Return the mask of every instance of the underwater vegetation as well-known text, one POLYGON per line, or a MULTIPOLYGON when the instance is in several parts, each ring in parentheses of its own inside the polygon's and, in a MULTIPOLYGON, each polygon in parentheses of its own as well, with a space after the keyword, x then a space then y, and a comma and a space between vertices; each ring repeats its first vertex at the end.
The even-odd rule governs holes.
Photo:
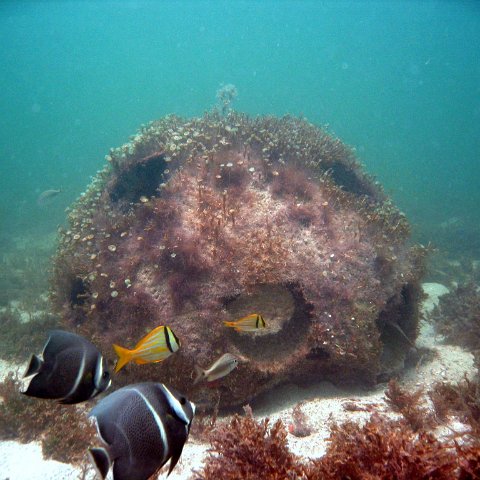
MULTIPOLYGON (((212 480, 218 478, 229 480, 261 479, 268 480, 281 479, 332 480, 345 479, 356 480, 379 479, 417 480, 424 479, 452 479, 471 480, 480 478, 480 444, 477 427, 467 422, 471 430, 440 439, 434 434, 433 427, 439 423, 432 422, 441 407, 445 415, 455 411, 457 415, 464 410, 455 410, 451 404, 445 403, 442 394, 437 398, 440 403, 434 403, 435 411, 429 414, 426 421, 412 425, 412 417, 419 419, 425 411, 419 403, 420 392, 409 393, 398 386, 395 382, 391 382, 386 393, 390 403, 403 416, 399 420, 393 420, 374 412, 364 426, 350 421, 340 425, 332 424, 326 454, 321 458, 313 460, 300 459, 289 450, 287 443, 287 431, 280 420, 271 426, 268 419, 258 421, 254 419, 251 409, 246 407, 246 416, 235 415, 231 420, 216 427, 210 433, 211 451, 202 470, 194 474, 195 480, 212 480)), ((447 386, 455 390, 460 387, 447 386)))
MULTIPOLYGON (((287 430, 280 420, 272 425, 268 419, 256 420, 250 408, 245 406, 246 416, 235 415, 225 421, 218 421, 217 416, 197 418, 193 425, 192 435, 211 444, 211 450, 201 471, 194 472, 193 478, 200 480, 221 478, 226 480, 281 479, 289 478, 311 480, 347 478, 353 480, 386 479, 448 479, 471 480, 480 478, 480 389, 478 383, 465 379, 456 385, 444 383, 435 384, 429 394, 433 407, 432 411, 426 411, 419 391, 408 391, 391 380, 385 394, 390 405, 402 417, 393 420, 375 412, 363 426, 353 422, 331 425, 327 451, 323 457, 313 460, 301 459, 288 450, 288 435, 305 428, 306 420, 298 405, 294 414, 294 428, 287 430), (448 424, 448 418, 453 416, 463 422, 466 428, 440 435, 436 434, 435 427, 448 424), (424 421, 410 421, 424 417, 424 421)), ((86 448, 95 444, 95 428, 86 421, 86 413, 82 407, 66 406, 18 395, 19 381, 11 373, 0 386, 0 435, 2 439, 18 439, 25 442, 41 438, 44 456, 73 464, 84 460, 86 448)), ((117 390, 112 398, 116 398, 123 390, 117 390)), ((306 437, 312 432, 304 431, 306 437)))
POLYGON ((124 146, 110 151, 105 165, 68 213, 69 226, 60 231, 58 251, 54 261, 51 294, 55 311, 63 320, 63 327, 89 337, 113 363, 112 344, 131 345, 157 325, 169 325, 178 337, 182 348, 160 364, 128 365, 118 374, 117 385, 159 379, 192 397, 197 404, 214 405, 219 392, 200 382, 193 387, 195 364, 209 365, 226 352, 244 359, 232 373, 221 380, 221 406, 239 405, 284 381, 306 383, 316 380, 372 384, 400 370, 417 335, 425 248, 409 245, 409 226, 405 217, 391 202, 376 182, 362 171, 352 152, 340 141, 305 120, 292 117, 250 117, 226 109, 224 115, 215 111, 200 118, 184 119, 171 115, 146 125, 124 146), (254 312, 264 317, 267 328, 245 334, 224 326, 254 312))
POLYGON ((234 415, 228 423, 221 425, 214 429, 211 435, 211 454, 207 458, 204 469, 200 472, 196 472, 194 479, 199 480, 205 480, 220 478, 227 480, 238 479, 251 480, 260 479, 302 478, 303 469, 301 464, 297 464, 298 460, 289 450, 287 446, 287 432, 282 422, 278 420, 272 427, 268 419, 260 421, 255 420, 250 407, 245 407, 246 416, 234 415))
POLYGON ((445 383, 436 383, 433 388, 428 394, 433 404, 436 416, 441 421, 445 421, 449 415, 456 415, 462 422, 466 424, 469 428, 465 434, 470 436, 478 441, 480 437, 480 384, 477 380, 471 380, 465 378, 456 385, 445 383))
POLYGON ((32 349, 40 349, 41 345, 44 340, 44 332, 53 328, 58 324, 58 318, 54 315, 45 311, 37 312, 29 316, 31 319, 27 321, 22 320, 21 312, 17 309, 6 307, 0 311, 0 324, 2 327, 0 330, 0 343, 2 347, 0 350, 0 358, 11 361, 21 362, 25 362, 31 353, 32 349))
POLYGON ((469 282, 458 285, 453 291, 440 297, 439 305, 435 308, 431 315, 433 321, 438 332, 445 336, 446 340, 450 343, 464 347, 472 351, 476 356, 478 364, 480 351, 480 292, 477 285, 473 282, 469 282))
MULTIPOLYGON (((80 464, 85 472, 86 449, 96 443, 101 445, 88 449, 89 457, 102 479, 106 477, 109 469, 113 466, 113 477, 118 480, 125 479, 148 479, 170 460, 169 473, 173 470, 179 459, 188 436, 195 412, 195 405, 180 394, 162 384, 152 382, 130 385, 102 398, 89 413, 88 417, 94 418, 94 422, 87 421, 87 415, 84 405, 78 406, 72 403, 81 401, 78 394, 82 387, 75 384, 75 390, 57 403, 45 400, 45 386, 48 382, 51 391, 63 385, 58 363, 54 363, 52 372, 48 379, 40 371, 38 384, 33 393, 31 382, 24 396, 20 394, 21 382, 12 371, 0 385, 0 440, 16 440, 22 442, 41 441, 43 457, 71 464, 80 464), (30 398, 38 389, 39 384, 43 389, 36 398, 30 398), (97 431, 100 439, 95 441, 97 431)), ((46 364, 51 363, 52 349, 58 350, 58 346, 72 341, 71 334, 55 331, 48 340, 44 359, 46 364)), ((31 371, 31 364, 39 361, 33 355, 27 374, 31 371)), ((64 357, 63 363, 69 363, 64 357)))
POLYGON ((79 463, 85 459, 85 453, 96 437, 96 428, 87 422, 86 414, 83 407, 73 407, 69 405, 61 405, 51 401, 46 404, 44 400, 28 397, 19 393, 21 389, 21 382, 14 373, 9 373, 5 380, 0 383, 0 396, 2 400, 0 404, 0 440, 17 440, 23 443, 40 440, 45 458, 50 458, 67 463, 79 463))
POLYGON ((414 392, 408 392, 402 388, 400 386, 396 380, 392 380, 388 383, 388 387, 385 393, 386 403, 391 407, 393 411, 401 414, 411 429, 415 432, 427 429, 433 426, 435 422, 433 416, 427 407, 419 405, 423 392, 421 388, 414 392))

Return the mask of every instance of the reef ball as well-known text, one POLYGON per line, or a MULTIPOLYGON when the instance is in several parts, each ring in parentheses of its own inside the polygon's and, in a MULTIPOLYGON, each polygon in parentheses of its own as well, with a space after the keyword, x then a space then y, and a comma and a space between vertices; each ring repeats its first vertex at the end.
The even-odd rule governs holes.
POLYGON ((151 380, 169 383, 202 405, 238 405, 283 382, 307 383, 318 380, 372 385, 401 368, 417 334, 424 249, 408 245, 409 227, 404 215, 395 208, 377 183, 363 173, 352 152, 337 139, 301 118, 250 117, 234 112, 224 115, 216 113, 185 120, 171 115, 145 126, 124 146, 110 151, 105 165, 69 212, 69 228, 61 231, 52 284, 53 302, 67 327, 89 337, 113 363, 112 342, 130 348, 152 328, 168 324, 182 342, 180 350, 159 364, 129 365, 113 381, 118 384, 151 380), (213 387, 204 383, 193 386, 194 363, 206 367, 227 351, 242 358, 239 367, 213 387), (223 324, 254 312, 263 315, 268 328, 257 333, 239 333, 223 324))

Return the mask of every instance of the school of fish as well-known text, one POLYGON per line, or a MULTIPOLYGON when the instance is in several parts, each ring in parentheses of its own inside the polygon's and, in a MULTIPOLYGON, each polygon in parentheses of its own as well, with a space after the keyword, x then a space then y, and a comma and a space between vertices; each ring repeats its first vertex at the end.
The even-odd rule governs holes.
MULTIPOLYGON (((111 469, 113 480, 147 480, 170 460, 168 475, 172 472, 180 457, 188 437, 195 412, 195 404, 174 389, 161 383, 147 382, 127 386, 119 389, 101 399, 88 415, 94 419, 102 446, 89 448, 89 456, 99 477, 105 479, 111 469)), ((82 336, 62 330, 52 330, 49 335, 40 355, 32 354, 24 376, 31 378, 26 389, 22 393, 28 396, 54 400, 64 404, 75 404, 92 399, 109 388, 113 382, 103 356, 96 346, 82 336)), ((114 344, 113 348, 118 358, 114 370, 115 375, 131 361, 138 365, 163 361, 180 349, 181 343, 169 326, 158 326, 138 341, 134 348, 130 349, 114 344)), ((215 382, 232 372, 238 365, 241 358, 228 352, 222 355, 207 368, 195 365, 196 377, 193 384, 201 382, 215 382)), ((237 332, 254 332, 267 326, 261 314, 251 314, 234 321, 224 321, 224 326, 233 328, 237 332)))

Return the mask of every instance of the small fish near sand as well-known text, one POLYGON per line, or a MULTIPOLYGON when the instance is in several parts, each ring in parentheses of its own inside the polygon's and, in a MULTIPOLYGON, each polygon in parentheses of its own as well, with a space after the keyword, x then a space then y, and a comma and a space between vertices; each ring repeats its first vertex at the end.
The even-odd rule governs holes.
POLYGON ((97 348, 89 341, 83 337, 76 334, 60 330, 51 331, 41 354, 42 358, 36 355, 32 355, 24 377, 35 375, 31 380, 26 390, 21 392, 28 396, 47 399, 54 399, 64 404, 75 404, 91 399, 108 388, 111 383, 110 375, 106 368, 106 362, 97 348))
POLYGON ((180 342, 172 330, 167 326, 159 326, 154 329, 139 341, 134 348, 130 350, 115 344, 114 343, 113 347, 118 357, 114 372, 117 373, 128 363, 132 361, 137 364, 157 363, 164 360, 180 348, 180 342))
POLYGON ((264 319, 262 315, 258 314, 250 314, 250 315, 243 317, 238 320, 234 321, 224 321, 224 325, 228 327, 234 328, 235 331, 240 332, 253 332, 266 328, 266 324, 264 319))
POLYGON ((126 386, 103 398, 91 411, 89 415, 95 419, 98 432, 104 446, 89 449, 89 455, 100 477, 105 479, 113 463, 113 480, 147 480, 170 460, 168 475, 172 472, 180 457, 184 446, 188 438, 191 425, 195 412, 195 405, 173 389, 160 383, 147 382, 126 386))
POLYGON ((61 189, 48 189, 50 190, 46 190, 39 194, 37 198, 37 205, 41 206, 45 206, 50 204, 63 190, 61 189))
POLYGON ((194 385, 202 380, 206 380, 208 382, 212 382, 218 379, 222 378, 227 375, 232 371, 238 366, 239 359, 234 355, 229 353, 225 353, 208 368, 207 369, 203 369, 197 365, 195 365, 196 377, 194 381, 194 385))

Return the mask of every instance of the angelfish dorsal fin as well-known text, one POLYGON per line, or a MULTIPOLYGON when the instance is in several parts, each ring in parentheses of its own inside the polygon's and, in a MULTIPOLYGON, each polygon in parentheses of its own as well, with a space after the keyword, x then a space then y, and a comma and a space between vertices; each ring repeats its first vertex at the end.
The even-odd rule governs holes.
POLYGON ((44 362, 37 355, 33 354, 32 355, 29 364, 25 373, 24 372, 24 377, 27 377, 37 373, 40 371, 42 366, 44 362))

